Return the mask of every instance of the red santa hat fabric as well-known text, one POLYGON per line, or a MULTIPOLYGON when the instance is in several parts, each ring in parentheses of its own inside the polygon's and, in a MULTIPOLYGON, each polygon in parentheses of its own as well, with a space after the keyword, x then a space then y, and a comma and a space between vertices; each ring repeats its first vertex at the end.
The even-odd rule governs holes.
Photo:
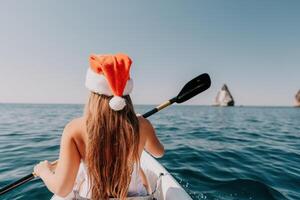
POLYGON ((91 91, 99 94, 103 94, 107 96, 115 96, 110 100, 109 104, 112 109, 116 111, 121 110, 126 106, 125 100, 122 96, 130 94, 133 88, 133 82, 130 76, 130 71, 132 60, 126 54, 120 53, 113 55, 91 55, 89 59, 90 63, 90 67, 87 72, 86 80, 85 84, 87 88, 91 91))

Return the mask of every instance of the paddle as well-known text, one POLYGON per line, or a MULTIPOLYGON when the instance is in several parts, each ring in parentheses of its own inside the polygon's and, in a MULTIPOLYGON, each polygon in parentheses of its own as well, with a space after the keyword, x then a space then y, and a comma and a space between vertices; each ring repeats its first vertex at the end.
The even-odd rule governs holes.
MULTIPOLYGON (((210 87, 211 83, 211 81, 209 75, 205 73, 198 76, 187 83, 185 85, 182 89, 177 96, 165 102, 153 109, 144 114, 143 115, 144 119, 152 115, 166 107, 176 102, 177 103, 179 104, 184 102, 190 99, 200 93, 206 90, 210 87)), ((35 178, 35 175, 36 174, 32 173, 0 189, 0 195, 4 194, 25 183, 35 178)), ((55 161, 50 164, 55 165, 57 161, 55 161)))
POLYGON ((160 105, 144 114, 143 115, 144 118, 146 118, 161 110, 170 105, 176 102, 177 103, 179 104, 184 102, 190 99, 200 93, 206 90, 210 87, 211 83, 210 76, 207 74, 205 73, 198 76, 187 83, 185 85, 182 89, 177 96, 161 104, 160 105))

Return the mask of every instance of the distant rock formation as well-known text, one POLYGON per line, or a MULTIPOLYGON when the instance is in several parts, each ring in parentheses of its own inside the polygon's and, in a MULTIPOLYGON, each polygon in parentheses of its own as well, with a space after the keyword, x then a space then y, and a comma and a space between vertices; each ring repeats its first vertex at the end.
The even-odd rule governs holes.
POLYGON ((295 105, 296 107, 300 107, 300 89, 297 94, 295 96, 295 105))
POLYGON ((222 91, 219 91, 217 95, 215 100, 215 104, 213 105, 218 106, 234 106, 235 103, 233 98, 226 84, 224 84, 221 90, 222 91))

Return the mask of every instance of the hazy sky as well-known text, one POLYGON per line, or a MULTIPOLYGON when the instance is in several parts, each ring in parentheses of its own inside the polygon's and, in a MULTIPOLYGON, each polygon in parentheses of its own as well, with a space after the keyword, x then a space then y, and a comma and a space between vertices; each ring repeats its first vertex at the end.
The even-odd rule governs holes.
POLYGON ((28 1, 0 1, 0 102, 79 103, 85 103, 87 92, 84 86, 85 73, 88 66, 88 56, 92 53, 110 53, 125 52, 133 58, 132 74, 135 84, 133 95, 134 102, 140 104, 159 103, 176 95, 185 82, 197 75, 206 72, 210 74, 212 79, 212 88, 188 103, 195 104, 211 104, 222 84, 227 83, 237 103, 244 105, 292 105, 295 94, 300 88, 300 1, 268 0, 247 1, 235 0, 211 0, 203 1, 197 0, 181 1, 177 0, 151 1, 73 1, 28 1))

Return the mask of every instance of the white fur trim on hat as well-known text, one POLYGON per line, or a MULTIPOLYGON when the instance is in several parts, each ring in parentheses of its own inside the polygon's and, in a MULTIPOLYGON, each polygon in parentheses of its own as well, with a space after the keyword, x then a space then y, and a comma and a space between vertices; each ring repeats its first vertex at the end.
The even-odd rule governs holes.
MULTIPOLYGON (((86 79, 85 84, 86 88, 93 92, 100 94, 103 94, 107 96, 113 96, 113 94, 107 81, 105 76, 104 75, 95 73, 92 69, 88 68, 86 76, 86 79)), ((131 79, 129 79, 126 84, 123 94, 123 95, 127 95, 131 93, 133 88, 133 80, 131 79)))
POLYGON ((121 110, 126 106, 126 102, 124 98, 118 96, 114 96, 114 97, 110 99, 109 104, 109 105, 111 108, 112 109, 115 111, 117 111, 121 110))

